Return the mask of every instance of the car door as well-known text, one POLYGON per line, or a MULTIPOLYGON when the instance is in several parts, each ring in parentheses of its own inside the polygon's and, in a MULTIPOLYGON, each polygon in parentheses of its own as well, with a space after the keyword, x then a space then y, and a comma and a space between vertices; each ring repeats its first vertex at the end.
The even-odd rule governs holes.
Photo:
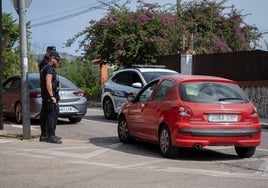
POLYGON ((138 82, 137 79, 140 80, 139 76, 135 72, 131 71, 123 71, 119 73, 112 79, 113 83, 111 86, 112 93, 114 100, 115 106, 115 110, 117 113, 120 109, 123 103, 127 101, 127 97, 130 95, 137 94, 140 89, 141 88, 136 88, 132 86, 133 83, 138 82))
POLYGON ((155 90, 150 102, 143 108, 144 124, 144 128, 146 131, 147 135, 147 139, 151 140, 156 142, 158 139, 158 127, 162 119, 160 119, 163 112, 165 113, 169 113, 170 107, 169 103, 166 102, 166 98, 171 88, 173 87, 174 83, 170 80, 163 80, 155 90))
POLYGON ((142 88, 141 92, 137 95, 135 103, 133 103, 133 107, 132 105, 130 110, 129 108, 129 123, 130 123, 133 134, 138 137, 143 139, 147 139, 147 127, 145 124, 144 109, 146 109, 148 104, 150 103, 150 99, 154 89, 158 82, 159 81, 155 81, 148 85, 143 89, 142 88))
POLYGON ((14 77, 4 82, 3 87, 3 113, 13 113, 14 111, 16 102, 21 100, 21 94, 20 96, 21 90, 20 83, 21 79, 18 77, 14 77))

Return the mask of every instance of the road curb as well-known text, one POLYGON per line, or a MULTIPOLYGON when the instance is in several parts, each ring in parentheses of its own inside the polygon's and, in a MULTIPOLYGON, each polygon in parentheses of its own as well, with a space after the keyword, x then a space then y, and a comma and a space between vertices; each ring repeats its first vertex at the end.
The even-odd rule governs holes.
POLYGON ((268 123, 262 123, 261 121, 262 128, 264 129, 268 129, 268 123))

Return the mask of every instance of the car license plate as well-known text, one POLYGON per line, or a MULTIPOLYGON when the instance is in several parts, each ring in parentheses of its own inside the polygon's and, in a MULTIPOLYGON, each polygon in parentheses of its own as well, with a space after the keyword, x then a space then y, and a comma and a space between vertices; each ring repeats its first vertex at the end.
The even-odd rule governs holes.
POLYGON ((78 112, 78 110, 72 107, 60 107, 59 110, 60 113, 69 112, 78 112))
POLYGON ((211 122, 237 122, 238 120, 238 116, 235 114, 209 114, 208 117, 208 121, 211 122))

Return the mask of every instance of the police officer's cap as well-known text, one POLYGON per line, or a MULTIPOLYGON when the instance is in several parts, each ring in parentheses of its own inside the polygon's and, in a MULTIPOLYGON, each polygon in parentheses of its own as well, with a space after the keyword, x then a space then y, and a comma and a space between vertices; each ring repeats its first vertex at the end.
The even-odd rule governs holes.
POLYGON ((46 50, 47 52, 51 52, 56 51, 56 47, 54 46, 48 46, 46 50))
POLYGON ((57 59, 58 61, 62 59, 61 58, 58 52, 56 51, 52 51, 51 55, 49 55, 53 58, 57 59))

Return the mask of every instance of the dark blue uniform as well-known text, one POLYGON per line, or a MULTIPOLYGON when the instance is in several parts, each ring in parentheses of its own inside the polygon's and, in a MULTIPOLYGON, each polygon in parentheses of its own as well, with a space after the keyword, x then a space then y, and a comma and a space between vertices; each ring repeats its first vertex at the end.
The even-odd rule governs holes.
POLYGON ((41 126, 41 137, 50 137, 55 136, 55 131, 59 112, 58 103, 59 97, 58 93, 58 89, 59 81, 58 81, 56 73, 52 65, 48 64, 41 68, 40 71, 40 81, 42 100, 42 107, 40 116, 41 126), (52 85, 53 97, 54 95, 57 100, 57 104, 51 102, 51 97, 47 90, 46 85, 46 75, 49 74, 53 75, 52 80, 52 85))
POLYGON ((49 63, 49 58, 45 56, 44 56, 43 60, 40 62, 39 67, 39 71, 41 71, 41 69, 49 63))
MULTIPOLYGON (((40 124, 41 132, 40 141, 43 141, 44 138, 45 140, 48 134, 47 133, 46 123, 47 125, 47 117, 46 110, 44 110, 43 102, 42 101, 42 106, 40 114, 40 124)), ((40 62, 39 67, 39 72, 43 71, 42 69, 49 64, 49 58, 45 56, 44 55, 44 59, 40 62)), ((42 87, 41 80, 42 79, 41 76, 41 72, 40 75, 40 88, 42 87)))

